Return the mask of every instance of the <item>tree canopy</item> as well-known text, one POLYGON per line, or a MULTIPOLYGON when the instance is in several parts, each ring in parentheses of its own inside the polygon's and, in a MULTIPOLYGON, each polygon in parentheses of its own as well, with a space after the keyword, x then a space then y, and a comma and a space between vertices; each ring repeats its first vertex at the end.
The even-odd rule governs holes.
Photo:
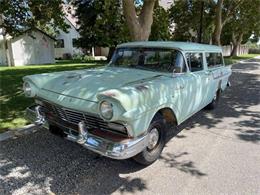
POLYGON ((242 43, 247 41, 252 35, 255 36, 260 36, 260 0, 246 0, 248 1, 243 1, 240 6, 236 8, 236 10, 232 15, 230 19, 227 23, 223 30, 223 33, 221 39, 223 44, 229 44, 231 41, 233 45, 234 46, 231 55, 237 55, 237 47, 242 43))
POLYGON ((117 0, 86 0, 88 1, 82 0, 75 0, 73 3, 76 9, 76 17, 78 18, 79 32, 81 37, 78 41, 79 45, 86 48, 96 46, 111 47, 115 47, 119 43, 124 42, 129 40, 129 35, 124 17, 123 18, 121 3, 117 0))
POLYGON ((4 29, 6 33, 13 36, 21 34, 25 30, 30 28, 37 27, 47 31, 51 29, 55 31, 59 29, 66 31, 68 27, 64 20, 65 13, 63 11, 63 0, 53 0, 49 1, 41 0, 33 1, 35 0, 0 0, 0 28, 4 29))
MULTIPOLYGON (((76 0, 72 2, 76 9, 76 17, 78 18, 79 30, 81 37, 78 41, 78 45, 82 47, 91 47, 95 46, 108 47, 115 47, 118 43, 126 42, 131 40, 131 31, 127 25, 126 19, 123 10, 123 6, 121 1, 115 0, 76 0)), ((153 16, 153 23, 151 27, 151 34, 149 40, 170 40, 169 25, 168 14, 166 10, 160 6, 157 1, 153 16)), ((136 10, 136 14, 140 14, 142 11, 142 1, 136 2, 137 4, 135 8, 136 10)))

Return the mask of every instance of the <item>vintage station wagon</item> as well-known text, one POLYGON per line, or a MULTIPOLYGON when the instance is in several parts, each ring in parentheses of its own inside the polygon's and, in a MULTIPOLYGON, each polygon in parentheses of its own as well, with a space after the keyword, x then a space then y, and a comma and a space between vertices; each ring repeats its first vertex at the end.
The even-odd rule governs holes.
POLYGON ((184 42, 131 42, 119 45, 108 65, 101 68, 33 75, 24 77, 24 91, 26 96, 35 98, 35 104, 27 109, 27 118, 37 124, 48 128, 52 133, 60 135, 70 140, 74 141, 91 150, 105 156, 116 159, 126 159, 132 157, 138 162, 147 165, 153 163, 160 155, 165 144, 165 136, 170 126, 177 126, 204 107, 215 108, 222 92, 229 84, 229 79, 232 69, 224 64, 221 47, 208 45, 184 42))

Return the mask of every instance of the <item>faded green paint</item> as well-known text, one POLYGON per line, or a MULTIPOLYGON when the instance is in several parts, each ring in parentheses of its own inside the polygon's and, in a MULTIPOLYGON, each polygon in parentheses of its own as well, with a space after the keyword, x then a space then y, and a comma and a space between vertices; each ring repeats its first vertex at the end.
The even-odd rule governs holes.
MULTIPOLYGON (((204 70, 197 72, 188 72, 179 74, 155 72, 137 69, 121 68, 112 67, 108 66, 104 68, 43 74, 28 76, 24 77, 24 81, 28 81, 35 86, 34 90, 36 94, 36 98, 41 98, 65 107, 76 110, 95 114, 99 114, 98 106, 100 101, 107 100, 113 103, 114 113, 112 120, 127 123, 133 130, 133 135, 137 136, 145 132, 156 112, 162 108, 171 108, 174 113, 179 124, 211 102, 216 91, 220 86, 223 91, 226 87, 231 71, 230 67, 221 66, 210 70, 207 67, 204 54, 204 70)), ((120 45, 117 47, 145 47, 178 48, 185 55, 185 51, 216 52, 220 52, 222 48, 215 46, 174 42, 134 42, 120 45)))

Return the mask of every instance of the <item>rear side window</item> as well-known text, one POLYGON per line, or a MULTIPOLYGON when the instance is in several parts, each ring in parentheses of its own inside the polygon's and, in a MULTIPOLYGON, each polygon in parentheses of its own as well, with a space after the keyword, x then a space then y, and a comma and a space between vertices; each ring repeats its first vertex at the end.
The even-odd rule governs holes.
POLYGON ((206 57, 207 65, 210 69, 211 68, 223 65, 223 63, 222 54, 220 53, 206 53, 206 57))
POLYGON ((187 62, 191 72, 194 72, 203 70, 203 54, 201 53, 186 53, 186 56, 187 62))

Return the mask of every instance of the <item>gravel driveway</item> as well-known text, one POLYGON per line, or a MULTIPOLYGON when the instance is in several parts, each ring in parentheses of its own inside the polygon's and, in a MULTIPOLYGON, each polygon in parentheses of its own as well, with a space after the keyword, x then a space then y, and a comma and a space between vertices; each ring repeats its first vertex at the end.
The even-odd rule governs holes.
POLYGON ((213 111, 202 110, 179 127, 180 131, 176 136, 169 132, 169 138, 173 137, 167 144, 159 161, 148 167, 143 167, 130 160, 118 161, 102 157, 87 150, 74 143, 62 139, 51 134, 44 130, 39 130, 34 133, 21 136, 15 139, 0 142, 0 194, 112 194, 129 193, 148 194, 260 194, 260 60, 255 59, 233 66, 233 74, 231 80, 232 87, 226 90, 217 109, 213 111))

